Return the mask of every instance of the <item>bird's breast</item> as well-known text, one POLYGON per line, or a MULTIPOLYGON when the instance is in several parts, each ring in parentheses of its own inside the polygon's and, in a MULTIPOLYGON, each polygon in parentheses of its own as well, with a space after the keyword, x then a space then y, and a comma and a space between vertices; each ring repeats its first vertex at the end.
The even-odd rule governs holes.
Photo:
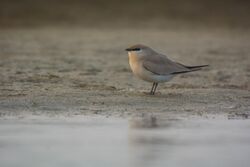
POLYGON ((132 71, 134 75, 146 81, 152 82, 151 79, 151 72, 147 71, 143 68, 143 65, 142 60, 140 60, 137 56, 133 54, 129 54, 129 63, 132 71))
POLYGON ((129 55, 129 64, 133 73, 136 73, 134 74, 138 73, 139 67, 139 61, 136 55, 129 53, 128 57, 129 55))

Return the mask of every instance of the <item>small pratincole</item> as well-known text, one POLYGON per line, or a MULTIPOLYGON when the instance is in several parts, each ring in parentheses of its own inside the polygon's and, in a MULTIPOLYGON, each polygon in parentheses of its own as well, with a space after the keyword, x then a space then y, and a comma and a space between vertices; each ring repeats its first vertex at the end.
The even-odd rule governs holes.
POLYGON ((158 83, 166 82, 170 80, 175 76, 179 74, 201 70, 203 66, 204 67, 208 66, 209 65, 189 66, 183 65, 183 64, 172 61, 165 56, 165 55, 158 53, 149 47, 144 45, 138 44, 125 49, 128 51, 129 63, 131 68, 134 75, 146 81, 154 83, 153 84, 150 94, 154 96, 158 83))

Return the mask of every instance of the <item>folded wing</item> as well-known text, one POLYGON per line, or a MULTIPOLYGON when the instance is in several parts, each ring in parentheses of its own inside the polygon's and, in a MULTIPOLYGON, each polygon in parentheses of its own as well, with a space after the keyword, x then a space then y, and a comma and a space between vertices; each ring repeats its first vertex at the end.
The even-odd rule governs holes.
POLYGON ((160 75, 168 75, 182 73, 190 72, 193 71, 180 64, 174 62, 170 60, 165 56, 160 54, 155 54, 154 56, 150 56, 146 58, 145 59, 143 62, 143 67, 147 70, 155 74, 160 75))

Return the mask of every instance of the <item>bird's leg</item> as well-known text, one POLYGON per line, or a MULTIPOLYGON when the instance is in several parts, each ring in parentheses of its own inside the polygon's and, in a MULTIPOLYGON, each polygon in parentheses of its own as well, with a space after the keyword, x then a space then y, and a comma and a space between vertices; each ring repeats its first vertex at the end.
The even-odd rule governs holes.
POLYGON ((150 92, 151 95, 155 94, 153 93, 154 89, 156 83, 154 82, 150 92))
POLYGON ((158 85, 158 83, 155 83, 155 86, 153 92, 153 96, 155 93, 156 89, 158 85))

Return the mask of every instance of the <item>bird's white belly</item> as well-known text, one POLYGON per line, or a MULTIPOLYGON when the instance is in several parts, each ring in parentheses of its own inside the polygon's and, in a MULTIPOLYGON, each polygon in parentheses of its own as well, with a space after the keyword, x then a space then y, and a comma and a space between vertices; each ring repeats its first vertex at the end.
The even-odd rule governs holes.
POLYGON ((151 82, 158 82, 156 83, 166 82, 172 79, 173 77, 173 75, 158 75, 146 70, 147 69, 143 69, 141 73, 140 72, 139 77, 146 81, 151 82))
POLYGON ((151 82, 158 82, 156 83, 166 82, 170 80, 175 76, 171 75, 151 75, 150 78, 151 78, 151 82))

